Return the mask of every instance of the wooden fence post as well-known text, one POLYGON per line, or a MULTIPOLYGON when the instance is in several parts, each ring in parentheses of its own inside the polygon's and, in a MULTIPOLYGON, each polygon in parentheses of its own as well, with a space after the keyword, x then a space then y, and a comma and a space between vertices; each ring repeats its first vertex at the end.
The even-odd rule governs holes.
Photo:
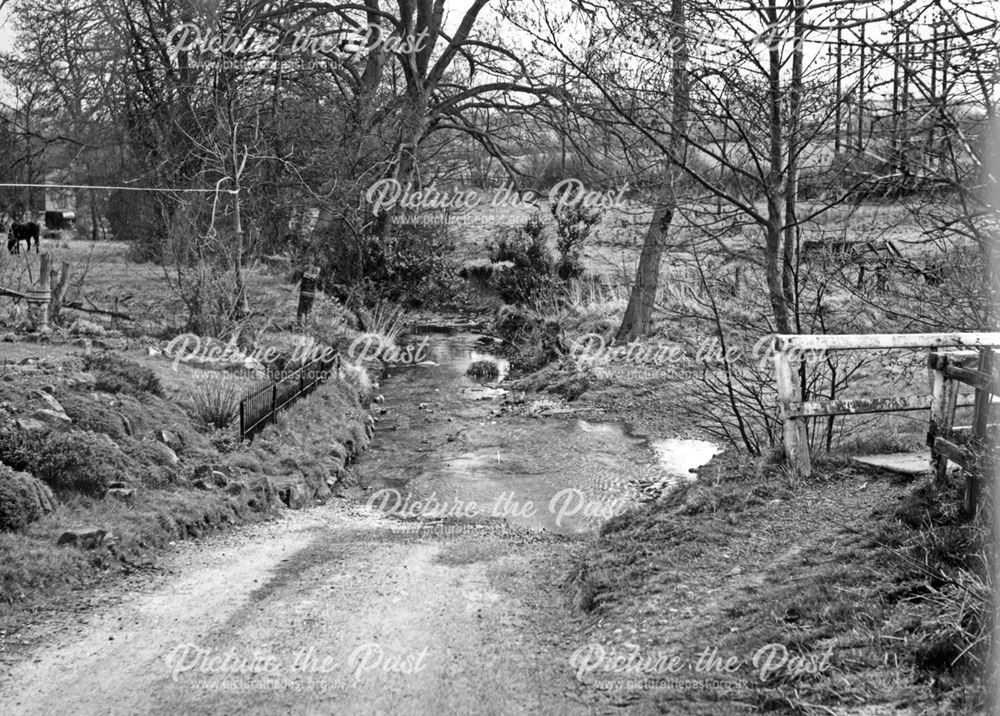
POLYGON ((319 268, 311 263, 305 270, 302 277, 300 285, 300 290, 296 321, 300 325, 304 323, 310 313, 315 297, 316 286, 319 276, 319 268))
MULTIPOLYGON (((975 391, 974 414, 970 441, 968 451, 972 464, 965 466, 966 479, 963 512, 966 517, 971 518, 975 516, 979 500, 981 473, 986 467, 987 457, 989 450, 988 435, 989 410, 991 395, 989 390, 976 387, 975 391)), ((978 370, 988 376, 993 376, 993 351, 984 347, 980 352, 978 370)))
POLYGON ((959 388, 959 382, 947 376, 944 371, 951 363, 951 358, 947 355, 938 354, 935 360, 936 366, 931 406, 931 424, 929 432, 929 439, 932 453, 931 461, 935 476, 935 482, 941 486, 945 485, 949 460, 947 456, 938 452, 934 443, 939 435, 948 435, 954 424, 959 388))
POLYGON ((51 258, 49 253, 42 253, 40 257, 40 265, 38 278, 34 287, 26 291, 26 296, 29 312, 29 318, 34 331, 45 334, 52 332, 49 323, 49 314, 51 298, 51 258))
MULTIPOLYGON (((60 324, 61 310, 68 287, 70 275, 70 266, 69 262, 63 261, 58 276, 55 271, 51 271, 51 292, 49 310, 50 320, 56 324, 60 324)), ((115 310, 117 313, 117 297, 116 302, 115 310)))
POLYGON ((931 449, 930 468, 934 471, 936 483, 942 484, 946 474, 947 458, 937 452, 935 445, 936 437, 945 425, 947 413, 947 397, 948 382, 943 371, 946 356, 941 353, 936 349, 931 349, 928 361, 928 366, 932 374, 932 394, 930 406, 930 416, 927 442, 931 449))
POLYGON ((783 425, 783 432, 786 460, 794 475, 808 478, 811 474, 811 464, 805 426, 803 418, 790 416, 791 403, 801 401, 800 389, 795 377, 794 367, 782 345, 780 337, 775 337, 773 355, 780 413, 783 425))

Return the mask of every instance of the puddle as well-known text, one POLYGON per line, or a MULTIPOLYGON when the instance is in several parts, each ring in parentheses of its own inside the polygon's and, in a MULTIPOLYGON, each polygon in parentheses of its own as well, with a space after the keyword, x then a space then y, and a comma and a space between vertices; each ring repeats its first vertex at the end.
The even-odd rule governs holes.
POLYGON ((652 485, 668 485, 691 476, 688 470, 708 461, 717 449, 710 443, 693 440, 649 440, 629 434, 622 425, 576 419, 550 419, 492 414, 507 391, 492 381, 480 383, 465 374, 475 360, 496 359, 504 376, 510 365, 488 353, 475 334, 462 331, 426 330, 403 341, 429 339, 425 365, 393 367, 381 380, 386 398, 373 445, 354 469, 372 505, 403 519, 485 522, 506 521, 516 526, 568 534, 592 532, 608 519, 639 503, 652 485))
POLYGON ((660 491, 697 479, 693 471, 708 462, 722 450, 712 442, 693 439, 670 438, 650 441, 650 445, 656 454, 664 474, 664 478, 653 486, 653 490, 660 491))

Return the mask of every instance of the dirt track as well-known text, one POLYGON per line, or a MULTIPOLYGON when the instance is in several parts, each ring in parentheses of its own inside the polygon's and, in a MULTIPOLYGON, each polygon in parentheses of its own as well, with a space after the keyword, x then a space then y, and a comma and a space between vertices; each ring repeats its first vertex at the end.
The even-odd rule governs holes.
POLYGON ((5 672, 0 697, 0 712, 11 714, 257 713, 590 713, 553 633, 568 615, 552 560, 564 561, 568 545, 510 535, 499 537, 473 533, 446 538, 414 540, 399 530, 400 524, 341 501, 200 542, 179 545, 165 563, 166 572, 138 588, 120 589, 100 596, 106 607, 44 626, 37 652, 5 672))

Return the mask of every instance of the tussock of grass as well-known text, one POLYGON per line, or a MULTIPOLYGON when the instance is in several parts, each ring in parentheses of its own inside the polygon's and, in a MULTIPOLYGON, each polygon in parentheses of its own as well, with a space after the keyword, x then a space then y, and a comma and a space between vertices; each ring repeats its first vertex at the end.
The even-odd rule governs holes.
POLYGON ((239 415, 239 405, 244 393, 244 384, 240 381, 227 379, 223 374, 216 378, 199 380, 190 392, 190 397, 195 417, 206 425, 218 429, 223 429, 232 425, 239 415))
POLYGON ((384 345, 394 345, 409 323, 409 318, 405 310, 391 303, 384 301, 378 301, 371 310, 369 325, 365 327, 367 332, 379 336, 385 341, 384 345))

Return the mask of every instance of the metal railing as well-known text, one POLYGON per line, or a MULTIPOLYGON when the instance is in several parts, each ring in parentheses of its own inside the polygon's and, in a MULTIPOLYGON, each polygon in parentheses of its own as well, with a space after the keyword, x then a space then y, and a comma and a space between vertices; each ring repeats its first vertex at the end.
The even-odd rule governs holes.
POLYGON ((272 382, 253 389, 239 402, 239 432, 241 440, 251 440, 268 425, 276 421, 277 413, 311 392, 335 371, 339 372, 341 359, 339 353, 331 356, 320 356, 290 373, 272 382))

